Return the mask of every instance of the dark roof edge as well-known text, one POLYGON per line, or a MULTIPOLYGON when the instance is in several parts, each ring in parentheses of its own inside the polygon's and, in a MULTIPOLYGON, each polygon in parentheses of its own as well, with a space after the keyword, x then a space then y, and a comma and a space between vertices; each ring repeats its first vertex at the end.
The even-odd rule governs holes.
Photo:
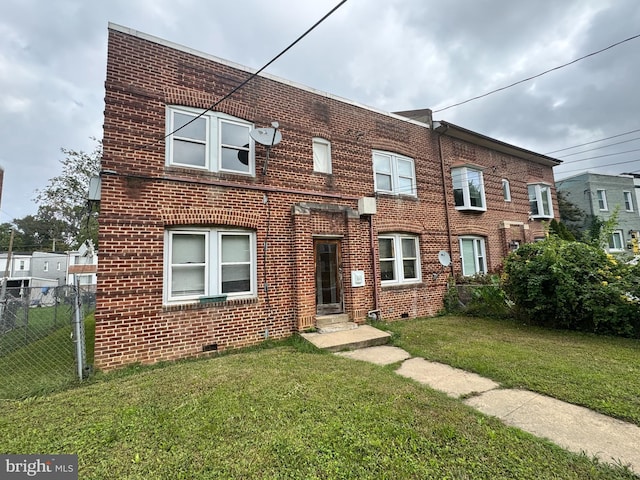
POLYGON ((467 129, 445 121, 433 121, 433 130, 441 134, 462 140, 526 160, 546 166, 553 167, 561 164, 562 161, 551 157, 518 147, 467 129))

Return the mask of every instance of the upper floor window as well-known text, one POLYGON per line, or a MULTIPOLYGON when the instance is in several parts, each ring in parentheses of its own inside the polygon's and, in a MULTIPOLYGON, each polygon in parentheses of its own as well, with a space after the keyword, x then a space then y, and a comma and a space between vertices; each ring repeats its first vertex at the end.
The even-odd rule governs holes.
POLYGON ((623 193, 625 206, 625 210, 629 212, 633 212, 633 206, 632 193, 629 191, 624 191, 623 193))
POLYGON ((419 244, 417 236, 405 234, 386 234, 379 236, 378 240, 379 246, 379 254, 381 277, 382 284, 403 283, 414 283, 420 280, 419 244))
POLYGON ((201 116, 202 111, 185 107, 167 107, 167 133, 176 132, 167 137, 167 165, 181 166, 195 168, 217 172, 225 172, 250 175, 255 175, 255 166, 254 143, 248 134, 253 127, 251 123, 217 112, 207 112, 201 116))
POLYGON ((505 179, 502 179, 502 183, 503 197, 505 202, 509 202, 511 201, 511 197, 510 186, 509 180, 505 179))
POLYGON ((462 276, 471 276, 479 274, 487 274, 487 269, 485 247, 485 240, 481 237, 470 236, 459 238, 460 246, 462 269, 462 276))
POLYGON ((20 260, 19 263, 19 270, 21 270, 21 271, 25 270, 25 262, 24 260, 20 260))
POLYGON ((410 158, 385 152, 377 151, 373 151, 373 157, 374 171, 375 175, 374 180, 376 192, 388 193, 398 195, 416 195, 416 184, 414 164, 414 160, 410 158))
POLYGON ((57 267, 57 271, 60 271, 61 269, 61 262, 57 262, 56 269, 57 267))
POLYGON ((317 138, 313 138, 313 160, 314 172, 332 174, 331 155, 331 146, 330 142, 324 139, 316 137, 317 138))
POLYGON ((44 261, 43 266, 43 271, 46 272, 49 270, 49 263, 48 261, 44 261))
POLYGON ((452 169, 454 200, 456 209, 461 210, 471 210, 486 211, 486 205, 483 178, 483 174, 480 169, 469 167, 458 167, 452 169))
POLYGON ((528 187, 528 191, 531 215, 534 218, 553 218, 553 213, 551 191, 550 186, 545 184, 530 184, 528 187))
POLYGON ((606 195, 606 191, 601 189, 597 191, 597 198, 599 210, 603 211, 607 211, 608 207, 606 195))
POLYGON ((187 229, 167 230, 165 237, 165 300, 169 302, 196 300, 201 296, 224 295, 231 297, 243 297, 256 295, 256 259, 255 232, 238 230, 195 228, 187 229))

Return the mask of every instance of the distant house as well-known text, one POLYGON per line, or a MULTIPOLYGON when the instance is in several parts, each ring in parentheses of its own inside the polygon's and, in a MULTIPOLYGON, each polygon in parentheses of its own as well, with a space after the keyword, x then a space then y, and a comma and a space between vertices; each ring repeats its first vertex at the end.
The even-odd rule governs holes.
POLYGON ((59 252, 41 252, 37 251, 30 254, 22 253, 12 253, 9 269, 6 270, 8 254, 4 253, 0 254, 0 274, 4 276, 5 270, 7 271, 8 285, 15 287, 52 286, 75 285, 76 280, 79 280, 81 286, 95 293, 98 258, 97 253, 91 241, 87 239, 77 251, 59 252), (39 279, 34 283, 32 279, 39 279))
POLYGON ((42 252, 34 252, 31 256, 31 275, 35 277, 51 279, 56 280, 58 286, 65 285, 67 282, 67 270, 69 258, 68 253, 42 252))
POLYGON ((565 193, 567 200, 583 210, 587 215, 597 217, 603 220, 609 219, 615 210, 618 209, 618 224, 609 240, 608 251, 613 252, 631 251, 633 247, 633 240, 638 238, 640 234, 640 215, 635 183, 633 176, 623 175, 611 175, 586 172, 557 181, 556 184, 558 191, 565 193))
POLYGON ((8 253, 0 254, 0 272, 4 276, 6 272, 9 278, 22 278, 31 276, 31 254, 19 253, 14 253, 11 258, 8 268, 7 265, 8 253))
POLYGON ((559 161, 445 122, 433 122, 430 109, 388 113, 266 74, 259 75, 228 99, 222 98, 253 73, 250 69, 131 29, 110 24, 102 165, 95 365, 106 370, 134 362, 150 363, 254 344, 266 338, 281 338, 332 320, 362 324, 370 317, 396 319, 435 315, 442 307, 449 276, 485 274, 499 269, 506 254, 521 244, 544 236, 544 221, 558 216, 552 169, 559 161), (278 121, 282 142, 267 149, 265 137, 275 138, 273 122, 278 121))
POLYGON ((86 240, 77 250, 68 252, 68 259, 67 282, 70 285, 76 285, 76 281, 81 288, 95 292, 97 283, 98 255, 93 243, 91 240, 86 240))

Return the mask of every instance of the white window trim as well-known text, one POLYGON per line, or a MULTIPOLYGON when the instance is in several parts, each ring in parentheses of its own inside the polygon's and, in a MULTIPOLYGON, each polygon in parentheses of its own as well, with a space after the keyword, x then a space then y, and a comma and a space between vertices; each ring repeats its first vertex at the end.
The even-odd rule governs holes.
POLYGON ((609 246, 608 251, 611 252, 620 252, 624 251, 624 245, 625 247, 623 231, 621 230, 614 230, 611 235, 611 241, 614 237, 618 236, 620 240, 620 248, 613 247, 612 249, 610 245, 609 246))
POLYGON ((460 257, 462 276, 473 276, 479 274, 487 274, 488 270, 488 265, 486 253, 486 241, 484 237, 476 236, 460 236, 459 241, 460 257), (475 272, 471 273, 465 272, 465 265, 463 253, 463 240, 469 240, 473 241, 475 272), (481 270, 479 263, 479 257, 482 257, 484 261, 484 268, 481 270), (480 248, 480 256, 477 248, 479 244, 480 248))
POLYGON ((511 202, 510 182, 506 179, 502 179, 503 197, 505 202, 511 202))
POLYGON ((374 186, 375 192, 380 193, 395 195, 417 196, 415 166, 415 162, 413 158, 407 157, 389 152, 384 151, 374 150, 372 153, 372 159, 374 174, 374 186), (391 176, 391 190, 385 190, 378 186, 377 177, 378 172, 376 171, 375 164, 375 159, 376 155, 388 158, 390 162, 391 172, 379 172, 382 174, 391 176), (411 164, 411 191, 400 191, 399 182, 399 178, 410 178, 400 176, 397 164, 399 160, 401 161, 405 161, 411 164))
POLYGON ((535 187, 535 194, 538 211, 537 215, 531 212, 531 218, 537 219, 554 218, 554 213, 552 199, 551 189, 551 185, 544 183, 539 183, 535 184, 527 184, 527 195, 529 195, 528 191, 529 187, 535 187), (544 212, 544 205, 542 199, 542 191, 541 187, 547 187, 547 197, 549 208, 549 215, 539 212, 544 212))
POLYGON ((629 212, 633 212, 634 210, 633 200, 633 196, 631 191, 623 191, 623 195, 625 206, 625 211, 629 212), (627 205, 630 205, 630 208, 627 208, 627 205))
MULTIPOLYGON (((383 239, 389 239, 393 241, 394 255, 394 280, 381 280, 381 285, 416 284, 422 281, 421 273, 420 250, 420 243, 417 235, 405 234, 386 233, 378 236, 378 240, 383 239), (415 267, 416 271, 416 278, 404 279, 404 273, 403 262, 404 258, 402 254, 402 239, 410 239, 414 241, 416 253, 415 259, 416 263, 415 267)), ((377 262, 380 262, 380 257, 377 262)))
POLYGON ((331 142, 323 138, 319 137, 314 137, 312 141, 313 167, 313 171, 317 173, 331 174, 332 172, 331 142), (316 169, 316 165, 315 158, 316 154, 315 147, 317 145, 322 145, 327 147, 327 156, 328 154, 327 163, 327 170, 316 169))
POLYGON ((48 272, 49 268, 49 263, 48 261, 44 261, 43 266, 43 270, 44 272, 48 272))
POLYGON ((606 191, 605 189, 597 189, 596 194, 596 198, 598 202, 598 207, 600 211, 608 211, 608 204, 607 200, 606 191), (600 202, 602 199, 603 207, 600 207, 600 202))
POLYGON ((165 304, 175 304, 194 303, 203 297, 225 295, 228 299, 243 298, 255 298, 257 294, 257 266, 256 233, 250 230, 227 228, 174 228, 164 230, 164 273, 163 298, 165 304), (172 274, 171 253, 173 234, 199 234, 205 236, 205 285, 203 294, 174 296, 171 295, 172 274), (222 235, 245 235, 250 237, 250 292, 222 293, 222 280, 221 239, 222 235))
MULTIPOLYGON (((166 166, 174 166, 207 171, 249 176, 255 176, 255 141, 248 136, 248 158, 249 163, 247 172, 222 168, 221 159, 221 137, 222 131, 221 124, 226 123, 239 125, 253 130, 254 124, 232 116, 219 112, 208 111, 201 116, 206 122, 206 134, 204 142, 198 142, 185 137, 180 137, 180 131, 166 137, 166 166), (205 143, 205 166, 178 163, 173 161, 174 138, 188 140, 194 143, 205 143)), ((168 135, 175 130, 174 123, 174 112, 195 117, 201 114, 204 110, 181 106, 166 105, 166 131, 168 135)))
MULTIPOLYGON (((455 191, 455 175, 460 174, 461 176, 463 199, 463 205, 455 206, 456 211, 457 210, 487 211, 485 188, 484 183, 484 177, 482 169, 472 166, 461 166, 459 167, 453 167, 451 170, 453 189, 455 191), (482 207, 472 206, 471 203, 468 180, 468 174, 469 170, 480 173, 480 180, 482 207)), ((455 204, 455 197, 454 202, 455 204)))

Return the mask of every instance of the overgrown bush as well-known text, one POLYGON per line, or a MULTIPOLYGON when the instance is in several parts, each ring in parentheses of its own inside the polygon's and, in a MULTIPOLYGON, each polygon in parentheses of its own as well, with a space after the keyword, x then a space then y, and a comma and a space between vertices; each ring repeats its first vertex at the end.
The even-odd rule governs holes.
POLYGON ((518 316, 531 323, 551 327, 633 337, 640 337, 640 267, 623 264, 597 246, 584 243, 563 240, 552 234, 545 241, 523 245, 506 258, 502 285, 508 297, 514 302, 518 316))
POLYGON ((444 301, 446 313, 459 313, 472 316, 500 318, 510 316, 511 312, 510 304, 504 291, 501 287, 498 275, 478 275, 471 277, 465 277, 459 276, 450 282, 444 301))

